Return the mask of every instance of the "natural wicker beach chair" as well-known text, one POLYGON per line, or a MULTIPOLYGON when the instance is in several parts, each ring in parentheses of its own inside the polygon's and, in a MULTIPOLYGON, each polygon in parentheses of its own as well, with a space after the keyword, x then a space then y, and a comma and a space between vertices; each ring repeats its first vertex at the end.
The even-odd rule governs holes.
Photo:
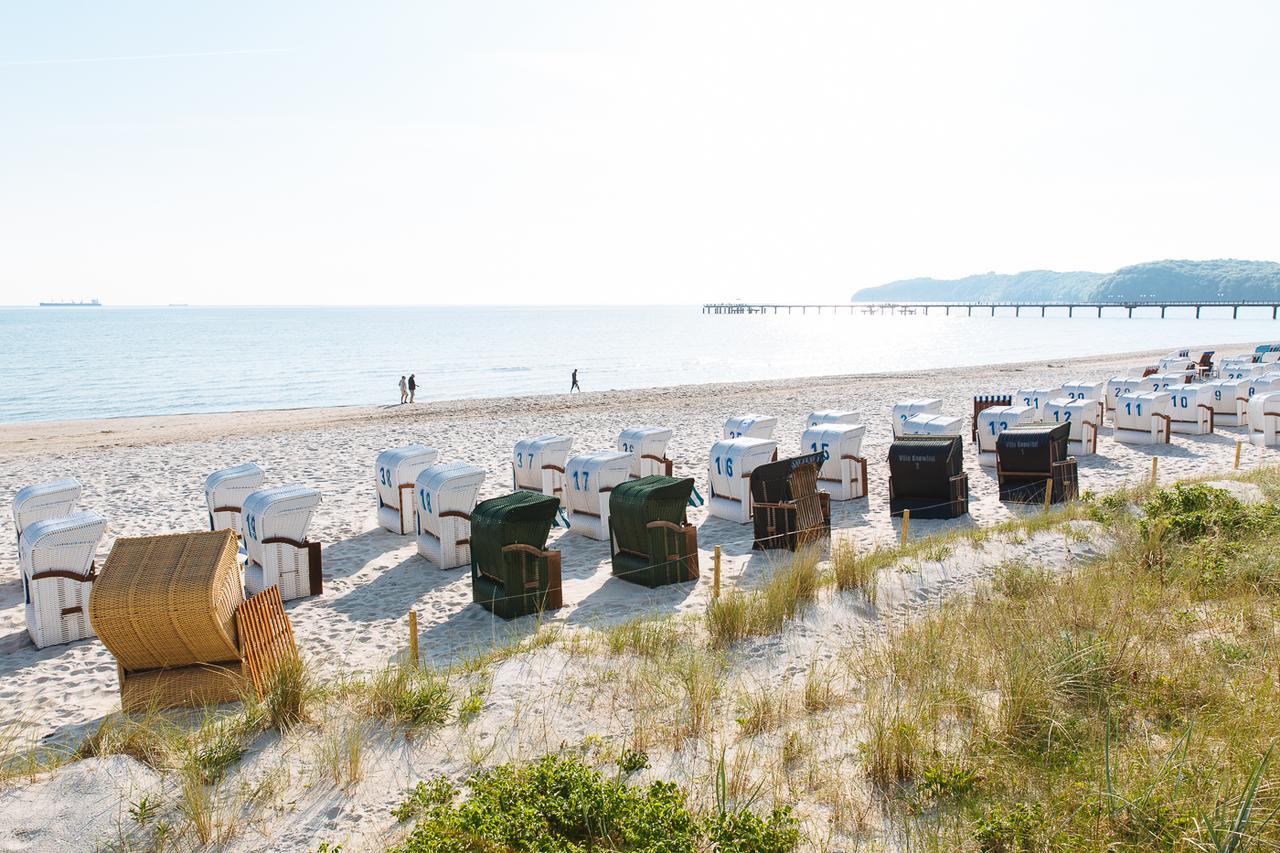
POLYGON ((573 443, 573 437, 548 434, 535 437, 522 439, 516 442, 512 456, 513 489, 544 494, 560 498, 563 490, 566 462, 573 443))
POLYGON ((390 532, 404 535, 414 531, 415 506, 413 494, 419 473, 434 464, 438 457, 437 449, 418 444, 414 444, 384 451, 377 457, 376 465, 377 515, 379 524, 390 532))
POLYGON ((631 454, 619 452, 598 452, 576 456, 570 459, 566 466, 564 493, 563 499, 570 531, 598 540, 609 539, 609 493, 630 478, 631 454))
POLYGON ((861 424, 827 421, 808 427, 802 435, 801 450, 821 454, 823 460, 818 473, 818 487, 828 492, 831 500, 844 501, 858 499, 867 496, 868 480, 866 459, 860 455, 865 426, 861 424))
POLYGON ((117 539, 93 587, 89 603, 90 619, 100 639, 117 660, 122 709, 126 711, 228 702, 238 698, 246 685, 234 617, 243 597, 235 536, 230 530, 117 539))
POLYGON ((1075 499, 1078 494, 1078 472, 1075 458, 1068 455, 1070 427, 1067 423, 1054 424, 1026 424, 1013 427, 1001 433, 997 440, 998 465, 997 470, 999 494, 1002 501, 1042 504, 1045 500, 1045 490, 1052 481, 1051 503, 1057 503, 1075 499))
POLYGON ((895 440, 890 447, 888 457, 889 470, 890 514, 896 516, 909 509, 914 518, 942 519, 955 518, 968 512, 967 475, 963 470, 963 451, 960 436, 908 436, 895 440))
POLYGON ((695 580, 699 575, 696 527, 687 523, 687 504, 694 486, 693 478, 679 479, 656 475, 629 481, 616 487, 609 495, 610 512, 609 517, 612 573, 621 579, 651 587, 695 580))
POLYGON ((555 519, 558 503, 556 497, 518 490, 510 495, 483 501, 476 506, 471 519, 471 556, 473 600, 498 616, 507 619, 562 607, 561 568, 561 552, 545 550, 546 540, 555 519))
POLYGON ((477 496, 486 474, 484 469, 463 463, 435 463, 419 473, 416 482, 415 525, 418 553, 444 570, 469 565, 471 558, 470 542, 472 513, 476 504, 477 496))
POLYGON ((316 489, 294 485, 258 490, 245 499, 243 512, 248 561, 245 568, 245 589, 251 596, 270 586, 279 585, 283 600, 321 594, 322 588, 321 545, 307 540, 307 530, 314 511, 321 501, 321 493, 316 489))
POLYGON ((825 454, 819 452, 806 454, 755 467, 750 476, 750 488, 753 504, 754 539, 752 548, 760 550, 779 549, 794 550, 810 542, 830 538, 830 495, 817 489, 817 475, 825 454))
POLYGON ((78 480, 71 477, 27 486, 18 490, 13 500, 12 509, 16 532, 19 543, 24 529, 37 521, 69 515, 74 509, 82 493, 82 487, 78 480))
POLYGON ((673 461, 666 456, 666 448, 674 433, 670 428, 641 426, 629 428, 622 431, 617 440, 617 451, 630 454, 630 476, 636 479, 652 475, 672 476, 673 461))
POLYGON ((25 615, 28 632, 37 647, 42 648, 95 636, 87 610, 95 575, 94 561, 99 543, 106 529, 106 520, 96 512, 84 511, 33 522, 24 529, 20 537, 19 558, 25 604, 25 615))
POLYGON ((242 509, 245 498, 262 487, 265 474, 257 464, 251 462, 214 472, 205 481, 205 494, 211 530, 231 529, 243 540, 244 534, 242 519, 242 509))

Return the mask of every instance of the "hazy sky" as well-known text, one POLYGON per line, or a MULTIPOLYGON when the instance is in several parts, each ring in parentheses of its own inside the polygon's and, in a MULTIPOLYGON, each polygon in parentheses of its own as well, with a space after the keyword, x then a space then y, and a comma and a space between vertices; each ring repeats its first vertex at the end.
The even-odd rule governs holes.
POLYGON ((1102 270, 1163 257, 1280 259, 1280 2, 798 2, 600 2, 210 3, 0 0, 0 304, 95 295, 110 303, 692 302, 715 299, 845 300, 855 288, 904 277, 1045 268, 1102 270))

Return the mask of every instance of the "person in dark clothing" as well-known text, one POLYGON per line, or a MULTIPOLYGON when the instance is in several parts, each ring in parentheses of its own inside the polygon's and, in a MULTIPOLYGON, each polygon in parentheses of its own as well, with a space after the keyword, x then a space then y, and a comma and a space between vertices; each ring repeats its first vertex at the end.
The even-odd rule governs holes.
POLYGON ((414 375, 411 373, 408 379, 409 403, 413 403, 417 385, 416 380, 414 375))
POLYGON ((578 370, 575 368, 572 372, 570 393, 577 391, 581 392, 578 379, 578 370))

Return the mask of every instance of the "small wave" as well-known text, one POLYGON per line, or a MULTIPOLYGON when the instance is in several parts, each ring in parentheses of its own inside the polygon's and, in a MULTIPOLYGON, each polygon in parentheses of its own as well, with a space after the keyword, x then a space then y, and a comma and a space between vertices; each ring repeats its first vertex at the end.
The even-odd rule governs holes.
POLYGON ((531 372, 533 368, 514 366, 512 367, 498 367, 490 368, 488 372, 505 373, 531 372))

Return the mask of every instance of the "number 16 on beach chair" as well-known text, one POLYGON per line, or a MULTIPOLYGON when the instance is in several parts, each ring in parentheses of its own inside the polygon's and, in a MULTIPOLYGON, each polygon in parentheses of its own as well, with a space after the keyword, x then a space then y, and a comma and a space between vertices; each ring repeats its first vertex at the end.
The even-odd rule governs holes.
POLYGON ((415 507, 414 492, 418 474, 436 462, 439 453, 436 449, 419 444, 415 444, 383 451, 377 458, 376 465, 377 515, 379 524, 391 532, 402 536, 415 531, 415 507))
POLYGON ((770 462, 776 454, 778 443, 770 439, 739 437, 716 442, 711 448, 708 475, 710 493, 707 505, 709 514, 741 524, 749 523, 752 518, 752 497, 749 485, 749 479, 753 470, 760 465, 770 462))

